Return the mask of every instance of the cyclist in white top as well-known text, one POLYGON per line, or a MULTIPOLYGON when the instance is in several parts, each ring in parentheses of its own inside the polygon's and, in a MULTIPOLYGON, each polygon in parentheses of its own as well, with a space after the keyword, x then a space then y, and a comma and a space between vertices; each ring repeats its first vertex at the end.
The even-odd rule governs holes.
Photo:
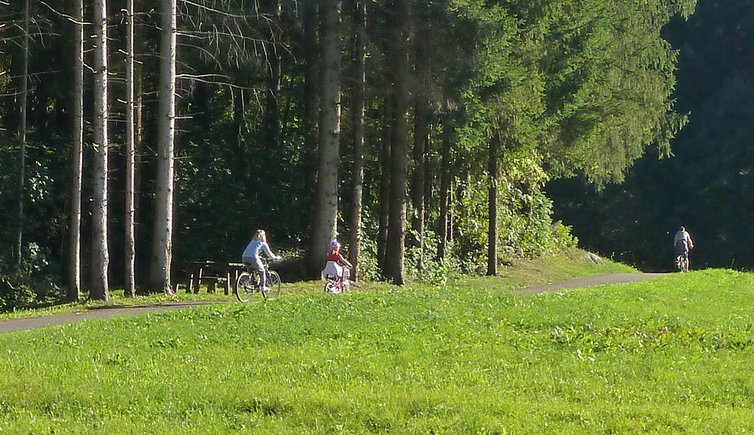
POLYGON ((689 252, 694 246, 690 234, 686 231, 685 227, 681 226, 674 236, 674 245, 676 252, 677 258, 682 256, 686 261, 686 268, 688 271, 689 265, 689 252))
POLYGON ((242 256, 243 263, 255 267, 259 271, 260 279, 260 284, 264 292, 268 291, 266 284, 266 275, 264 267, 260 257, 260 253, 264 253, 268 257, 272 259, 280 259, 281 257, 277 256, 271 251, 266 239, 266 234, 264 230, 258 229, 255 233, 252 240, 245 249, 242 256))

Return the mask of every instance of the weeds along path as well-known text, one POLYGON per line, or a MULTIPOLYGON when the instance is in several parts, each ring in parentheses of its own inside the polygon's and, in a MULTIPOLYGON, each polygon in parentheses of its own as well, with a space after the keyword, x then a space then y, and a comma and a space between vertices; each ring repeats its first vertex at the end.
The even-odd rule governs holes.
POLYGON ((599 275, 575 278, 557 282, 537 285, 520 290, 520 294, 531 295, 549 291, 588 287, 610 284, 617 284, 635 282, 641 281, 667 275, 664 273, 617 273, 613 274, 599 275))
MULTIPOLYGON (((90 319, 101 319, 175 309, 186 308, 210 304, 218 302, 179 302, 147 306, 127 307, 101 307, 75 313, 48 315, 30 318, 16 319, 0 321, 0 334, 55 325, 65 324, 90 319)), ((641 274, 627 273, 611 274, 583 277, 557 282, 538 285, 520 290, 521 294, 530 295, 548 291, 596 286, 598 285, 626 283, 640 281, 666 275, 661 273, 645 273, 641 274)))

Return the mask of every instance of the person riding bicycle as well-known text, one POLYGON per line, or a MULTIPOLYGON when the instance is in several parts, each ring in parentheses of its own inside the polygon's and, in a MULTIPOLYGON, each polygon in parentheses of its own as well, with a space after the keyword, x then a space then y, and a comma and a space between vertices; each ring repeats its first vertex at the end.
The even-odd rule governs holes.
POLYGON ((685 270, 689 270, 689 251, 694 248, 693 242, 690 235, 686 230, 684 226, 681 226, 674 236, 674 247, 675 247, 677 262, 682 258, 685 260, 686 264, 685 270))
POLYGON ((268 257, 272 259, 278 259, 282 258, 272 252, 267 242, 265 230, 257 229, 251 241, 245 249, 242 256, 242 260, 245 265, 256 268, 258 270, 260 278, 260 286, 265 293, 269 290, 266 284, 266 279, 267 279, 264 266, 261 260, 260 253, 264 253, 268 257))
POLYGON ((341 245, 337 240, 333 240, 329 247, 326 266, 322 272, 323 276, 334 276, 339 283, 343 278, 343 265, 347 266, 349 269, 353 267, 349 261, 344 258, 340 252, 341 245))

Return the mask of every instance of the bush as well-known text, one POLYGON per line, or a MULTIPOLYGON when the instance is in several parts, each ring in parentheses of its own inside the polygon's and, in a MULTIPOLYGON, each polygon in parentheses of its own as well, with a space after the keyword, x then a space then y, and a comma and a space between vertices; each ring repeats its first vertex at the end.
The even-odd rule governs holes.
POLYGON ((463 267, 453 256, 449 255, 442 261, 437 259, 438 255, 439 237, 431 231, 427 231, 424 236, 423 251, 416 248, 411 248, 406 251, 405 264, 406 275, 409 280, 421 282, 436 285, 445 285, 450 281, 458 278, 463 267))
POLYGON ((61 298, 61 290, 56 281, 56 275, 52 273, 52 268, 47 259, 47 254, 34 242, 26 246, 20 266, 11 265, 6 261, 0 262, 0 310, 12 310, 50 302, 61 298))

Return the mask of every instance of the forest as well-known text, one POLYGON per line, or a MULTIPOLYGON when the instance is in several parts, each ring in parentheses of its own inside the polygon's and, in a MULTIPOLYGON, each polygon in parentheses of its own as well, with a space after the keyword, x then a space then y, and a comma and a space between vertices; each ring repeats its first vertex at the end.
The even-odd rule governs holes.
MULTIPOLYGON (((692 57, 724 56, 698 28, 720 26, 726 38, 745 38, 746 16, 718 2, 699 3, 712 12, 697 19, 695 0, 431 0, 303 0, 28 0, 0 3, 0 206, 0 308, 7 309, 54 300, 107 299, 114 288, 127 294, 173 291, 183 262, 200 259, 236 262, 255 228, 266 229, 272 247, 286 256, 284 280, 317 277, 331 239, 342 241, 359 279, 382 279, 400 285, 409 280, 430 280, 452 272, 496 274, 500 265, 578 241, 606 250, 621 237, 609 231, 631 212, 653 213, 648 203, 671 207, 665 191, 653 190, 637 205, 635 191, 614 215, 617 192, 649 187, 648 176, 672 177, 672 170, 649 168, 657 158, 697 165, 706 137, 713 125, 702 121, 690 130, 696 116, 735 122, 718 101, 735 97, 745 109, 751 78, 741 70, 713 88, 706 82, 726 67, 692 57), (738 34, 720 23, 729 18, 739 20, 738 34), (677 86, 677 77, 686 76, 690 82, 677 86)), ((732 178, 693 192, 699 200, 679 204, 692 232, 704 222, 691 220, 700 206, 749 174, 745 156, 731 152, 726 157, 742 165, 732 178)), ((709 181, 711 176, 681 167, 683 183, 709 181)), ((664 189, 696 189, 670 178, 656 182, 664 189)), ((624 225, 620 231, 634 230, 634 241, 649 239, 648 229, 624 225)), ((671 229, 657 220, 652 231, 671 229)))
POLYGON ((648 153, 638 160, 622 184, 612 184, 601 190, 596 189, 581 177, 552 181, 547 187, 548 196, 554 200, 554 216, 569 224, 584 246, 649 271, 668 271, 673 257, 672 236, 680 225, 691 231, 696 248, 692 251, 692 267, 716 267, 751 270, 754 266, 751 243, 754 238, 754 202, 750 199, 754 183, 754 125, 749 118, 754 111, 754 3, 729 0, 705 0, 699 2, 695 13, 688 21, 673 19, 663 32, 668 41, 679 50, 676 94, 678 111, 688 115, 688 123, 673 141, 671 157, 659 159, 657 153, 648 153))

